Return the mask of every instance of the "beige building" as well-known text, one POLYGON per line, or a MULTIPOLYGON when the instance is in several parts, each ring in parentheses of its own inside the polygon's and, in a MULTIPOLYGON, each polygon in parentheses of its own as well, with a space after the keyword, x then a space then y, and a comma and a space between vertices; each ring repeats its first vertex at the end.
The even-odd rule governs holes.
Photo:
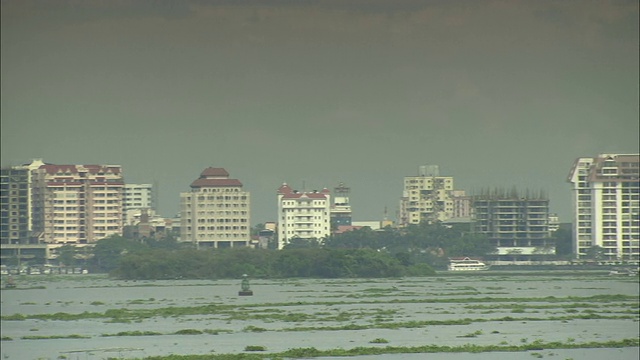
POLYGON ((229 174, 225 169, 209 167, 202 172, 199 178, 192 182, 190 192, 181 193, 181 223, 180 240, 193 243, 200 247, 227 248, 231 247, 248 246, 250 239, 250 193, 243 190, 243 185, 238 179, 229 179, 229 174))
POLYGON ((60 165, 44 164, 31 171, 33 231, 40 241, 49 244, 89 244, 114 234, 122 234, 123 227, 122 210, 122 205, 124 181, 121 166, 117 165, 60 165))
POLYGON ((453 177, 447 176, 440 176, 438 166, 433 165, 429 166, 420 166, 418 176, 408 176, 404 178, 403 196, 400 202, 399 225, 404 226, 423 223, 423 222, 432 223, 440 221, 446 221, 454 217, 454 201, 452 194, 454 187, 453 177))
POLYGON ((466 194, 466 190, 452 190, 450 193, 453 203, 453 218, 461 220, 471 221, 472 211, 472 197, 466 194))
POLYGON ((568 177, 568 182, 572 184, 574 216, 573 220, 574 252, 579 258, 588 257, 590 247, 599 246, 604 250, 604 258, 608 260, 640 260, 640 154, 602 154, 592 158, 580 158, 575 161, 568 177))

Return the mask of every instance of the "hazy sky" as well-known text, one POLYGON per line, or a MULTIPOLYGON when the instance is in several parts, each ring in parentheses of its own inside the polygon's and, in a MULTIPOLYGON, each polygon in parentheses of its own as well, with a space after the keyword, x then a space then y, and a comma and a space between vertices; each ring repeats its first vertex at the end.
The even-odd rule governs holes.
POLYGON ((206 166, 221 167, 243 182, 252 197, 252 224, 276 220, 276 190, 284 181, 299 189, 332 188, 342 181, 350 186, 354 220, 381 220, 386 205, 390 218, 395 218, 404 176, 415 175, 420 165, 438 164, 442 175, 454 176, 455 187, 472 192, 495 187, 544 190, 549 194, 551 211, 559 213, 563 222, 571 221, 570 189, 565 179, 575 158, 607 152, 636 153, 639 147, 638 1, 399 1, 291 1, 47 1, 1 0, 1 161, 3 166, 29 162, 32 157, 59 164, 122 164, 127 183, 159 183, 159 210, 163 216, 173 216, 179 209, 179 196, 206 166))

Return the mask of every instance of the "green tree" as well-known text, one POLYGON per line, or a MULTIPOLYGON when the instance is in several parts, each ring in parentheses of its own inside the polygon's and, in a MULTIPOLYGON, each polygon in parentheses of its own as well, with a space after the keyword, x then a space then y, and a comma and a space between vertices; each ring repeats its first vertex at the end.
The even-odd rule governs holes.
POLYGON ((572 233, 571 229, 561 227, 553 233, 552 237, 555 242, 556 246, 556 255, 563 257, 569 256, 573 254, 572 241, 572 233))
POLYGON ((497 251, 496 247, 492 245, 489 239, 485 235, 479 234, 473 234, 467 233, 457 237, 453 237, 449 239, 449 243, 445 245, 447 255, 451 257, 469 256, 474 257, 482 257, 496 252, 497 251))
POLYGON ((123 256, 129 253, 140 252, 149 247, 137 241, 125 238, 114 234, 113 236, 103 239, 97 241, 93 251, 94 255, 91 262, 92 272, 109 272, 117 268, 119 262, 123 256))
POLYGON ((290 239, 289 244, 285 245, 283 249, 289 249, 310 248, 318 248, 321 246, 321 242, 316 238, 304 238, 294 237, 290 239))
POLYGON ((58 260, 60 264, 64 266, 71 267, 75 266, 77 259, 76 260, 77 250, 74 245, 64 245, 58 249, 58 260))

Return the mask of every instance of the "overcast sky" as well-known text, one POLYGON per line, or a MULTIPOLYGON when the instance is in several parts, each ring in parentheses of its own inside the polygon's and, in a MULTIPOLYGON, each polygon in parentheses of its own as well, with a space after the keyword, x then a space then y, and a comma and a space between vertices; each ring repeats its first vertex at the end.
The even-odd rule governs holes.
POLYGON ((350 186, 354 220, 380 220, 387 206, 389 218, 395 219, 404 176, 416 175, 420 165, 438 164, 442 175, 454 176, 454 186, 472 193, 495 187, 542 190, 549 194, 551 211, 559 213, 562 222, 571 222, 570 188, 565 179, 575 158, 607 153, 638 153, 639 143, 638 1, 405 1, 401 0, 375 1, 49 1, 1 0, 1 160, 3 167, 28 162, 35 157, 54 164, 122 164, 127 183, 159 183, 159 211, 169 218, 179 211, 179 196, 206 166, 223 167, 252 193, 252 224, 276 220, 276 190, 284 181, 298 189, 334 188, 340 181, 350 186))

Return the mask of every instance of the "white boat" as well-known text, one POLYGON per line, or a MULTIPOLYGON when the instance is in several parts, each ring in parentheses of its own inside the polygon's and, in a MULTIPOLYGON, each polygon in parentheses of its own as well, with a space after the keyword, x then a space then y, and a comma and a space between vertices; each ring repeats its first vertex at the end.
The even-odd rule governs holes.
POLYGON ((610 271, 609 275, 612 276, 638 276, 638 269, 622 268, 618 268, 610 271))
POLYGON ((478 259, 472 259, 468 257, 462 258, 449 258, 450 261, 448 265, 448 271, 478 271, 487 270, 491 267, 478 259))

